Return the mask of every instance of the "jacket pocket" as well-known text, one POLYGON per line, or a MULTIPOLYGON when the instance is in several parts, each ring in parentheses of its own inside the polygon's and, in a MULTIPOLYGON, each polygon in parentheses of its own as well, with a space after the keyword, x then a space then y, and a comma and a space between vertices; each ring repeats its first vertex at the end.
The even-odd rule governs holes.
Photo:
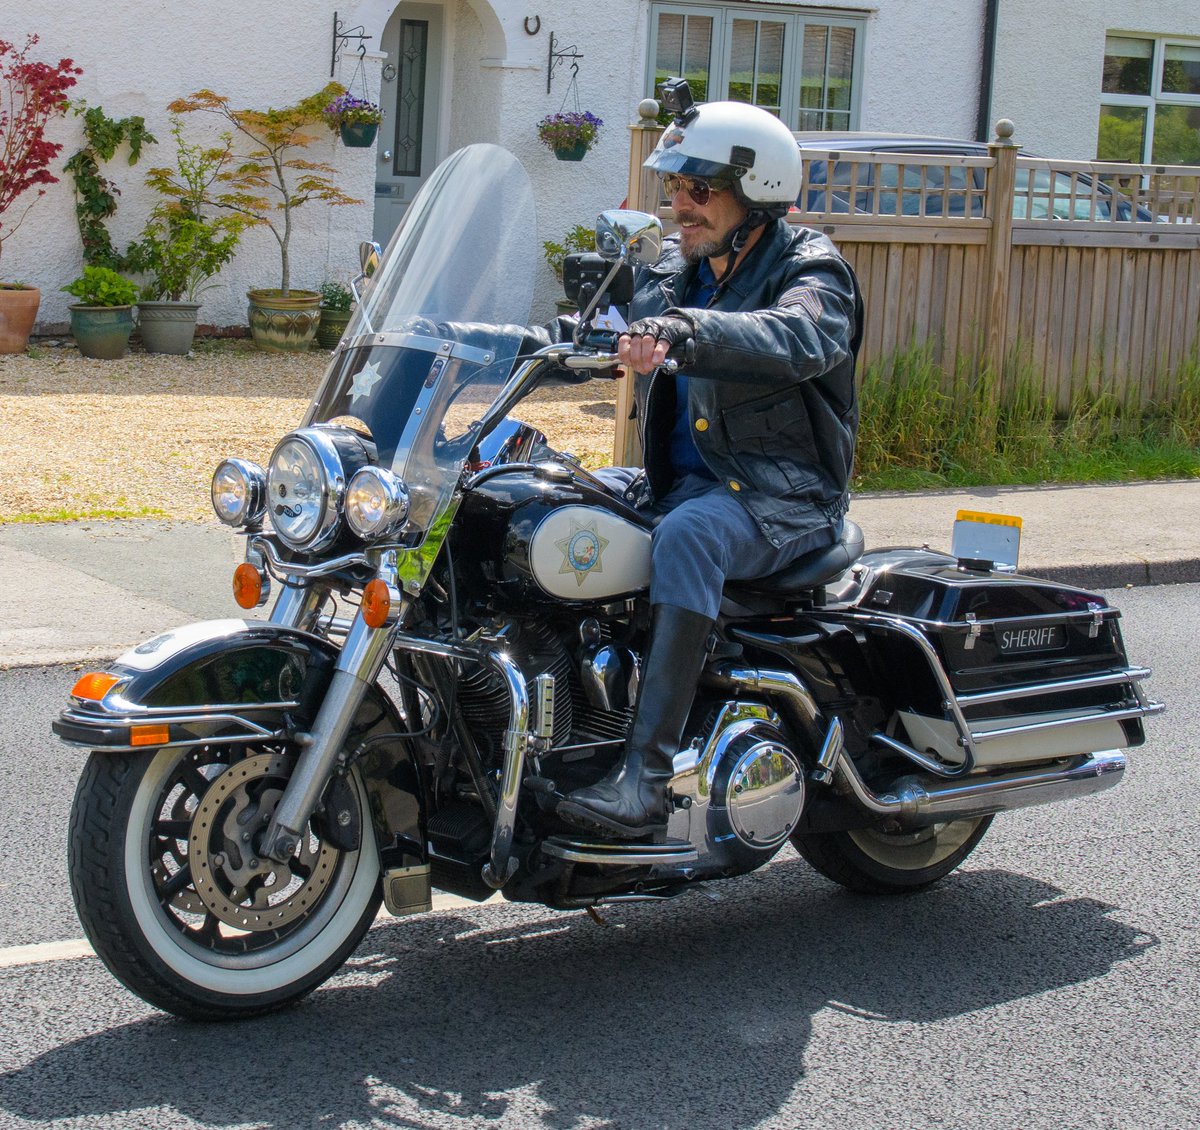
POLYGON ((721 414, 725 431, 734 454, 744 452, 769 458, 781 456, 794 461, 809 462, 816 456, 812 424, 803 398, 793 390, 783 397, 774 397, 727 409, 721 414))

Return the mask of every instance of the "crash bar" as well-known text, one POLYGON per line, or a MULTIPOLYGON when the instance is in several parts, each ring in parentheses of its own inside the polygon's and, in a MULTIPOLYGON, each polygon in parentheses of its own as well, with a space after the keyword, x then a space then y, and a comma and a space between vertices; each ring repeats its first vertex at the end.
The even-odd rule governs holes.
POLYGON ((1064 691, 1080 690, 1135 681, 1150 677, 1152 671, 1147 668, 1129 668, 1098 675, 1074 678, 984 692, 956 695, 959 706, 968 707, 1017 698, 1064 691))

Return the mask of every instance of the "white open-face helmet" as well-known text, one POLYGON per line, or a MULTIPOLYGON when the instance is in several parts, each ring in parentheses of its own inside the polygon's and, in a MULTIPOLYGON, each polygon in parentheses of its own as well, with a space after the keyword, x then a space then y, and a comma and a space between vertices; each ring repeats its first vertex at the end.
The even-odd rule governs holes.
POLYGON ((686 84, 671 79, 688 103, 666 128, 658 144, 643 166, 661 175, 672 173, 729 182, 746 208, 782 216, 795 202, 801 187, 802 165, 798 146, 789 129, 771 113, 747 103, 723 101, 691 106, 686 84))

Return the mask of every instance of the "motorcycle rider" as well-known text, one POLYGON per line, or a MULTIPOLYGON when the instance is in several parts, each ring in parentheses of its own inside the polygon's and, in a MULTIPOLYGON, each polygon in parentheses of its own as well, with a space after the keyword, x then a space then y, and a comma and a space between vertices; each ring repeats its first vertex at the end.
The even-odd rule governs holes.
POLYGON ((653 533, 650 590, 652 624, 636 708, 621 762, 599 783, 573 791, 557 805, 564 822, 602 836, 634 840, 664 831, 669 814, 667 787, 727 580, 766 576, 837 540, 849 501, 848 488, 858 416, 853 372, 862 328, 862 306, 854 273, 826 236, 783 219, 801 189, 801 159, 793 136, 775 116, 749 104, 719 101, 694 107, 685 81, 669 80, 663 100, 677 114, 646 163, 661 179, 680 227, 656 264, 638 271, 628 333, 619 337, 618 356, 638 375, 635 397, 642 425, 644 473, 614 468, 607 477, 638 505, 661 517, 653 533), (688 357, 679 374, 646 378, 669 353, 688 357))

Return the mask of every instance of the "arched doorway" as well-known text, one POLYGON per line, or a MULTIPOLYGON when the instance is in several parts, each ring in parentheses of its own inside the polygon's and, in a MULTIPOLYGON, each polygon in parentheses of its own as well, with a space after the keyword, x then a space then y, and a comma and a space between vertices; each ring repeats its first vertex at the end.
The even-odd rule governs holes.
POLYGON ((413 198, 438 161, 442 79, 445 62, 446 27, 442 5, 404 2, 398 5, 386 23, 379 46, 388 55, 381 72, 380 103, 384 115, 378 136, 374 222, 374 239, 385 246, 413 198))

